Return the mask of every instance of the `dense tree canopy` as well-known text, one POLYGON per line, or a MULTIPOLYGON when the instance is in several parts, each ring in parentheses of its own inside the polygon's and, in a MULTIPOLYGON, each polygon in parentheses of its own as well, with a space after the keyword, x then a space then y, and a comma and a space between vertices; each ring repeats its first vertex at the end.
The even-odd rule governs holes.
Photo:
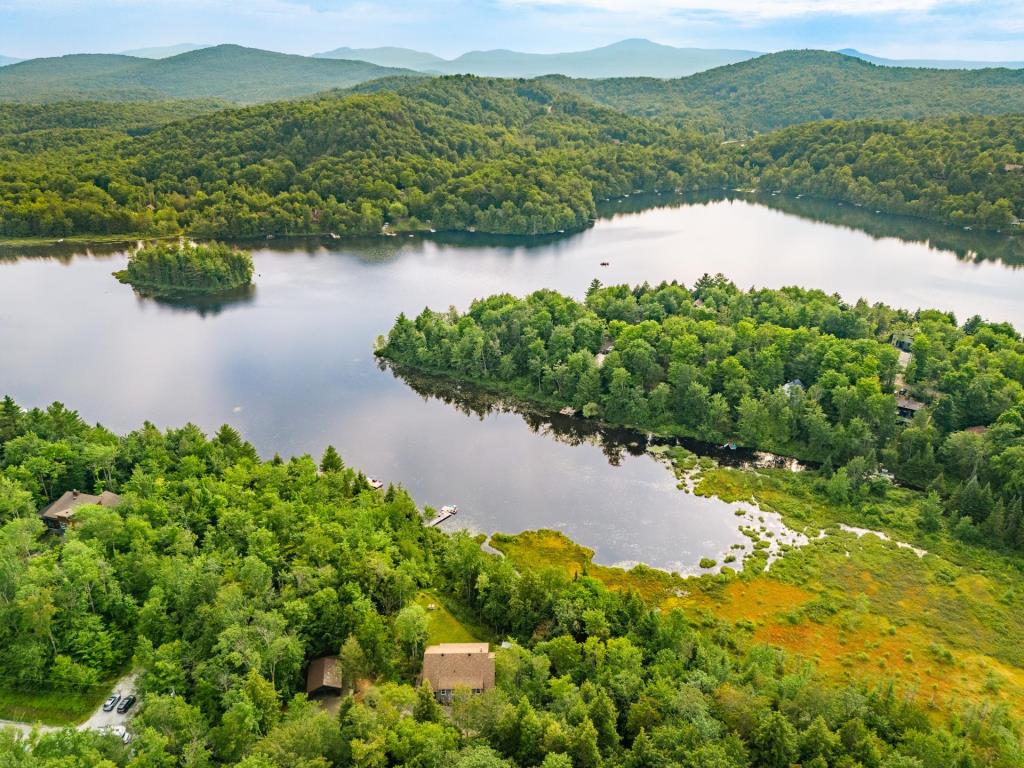
POLYGON ((399 488, 375 491, 332 450, 325 455, 321 472, 310 457, 265 462, 228 426, 209 439, 193 426, 162 432, 150 425, 122 437, 86 423, 61 405, 24 412, 9 398, 0 404, 0 500, 0 667, 6 684, 58 691, 89 687, 134 660, 140 670, 141 708, 131 724, 135 739, 128 749, 115 737, 71 730, 21 741, 0 730, 0 763, 35 768, 65 768, 238 765, 247 768, 324 768, 353 766, 631 768, 646 766, 773 768, 794 764, 851 768, 930 768, 1019 765, 1021 749, 1017 727, 999 708, 950 731, 890 688, 830 687, 807 667, 723 624, 696 622, 680 611, 653 611, 634 594, 613 592, 587 575, 572 579, 557 570, 517 570, 464 533, 449 537, 425 526, 412 500, 399 488), (481 696, 459 694, 450 710, 437 707, 428 691, 411 687, 421 640, 413 596, 426 585, 440 592, 494 636, 515 640, 497 654, 498 688, 481 696), (301 694, 303 671, 310 658, 338 652, 344 680, 373 679, 377 685, 343 701, 335 717, 301 694), (45 536, 34 509, 71 487, 115 490, 125 499, 117 508, 83 507, 65 537, 45 536))
POLYGON ((962 225, 1007 229, 1022 215, 1022 154, 1020 117, 960 119, 937 122, 826 122, 785 130, 745 144, 721 144, 718 138, 598 107, 543 81, 507 81, 451 77, 385 83, 367 93, 334 93, 311 99, 203 114, 215 107, 207 102, 193 107, 198 116, 167 124, 172 105, 144 105, 136 115, 119 106, 97 118, 89 106, 62 105, 46 113, 31 105, 2 108, 8 127, 0 129, 0 237, 63 236, 75 234, 172 234, 245 238, 277 234, 377 234, 384 230, 470 230, 524 235, 584 229, 594 219, 597 201, 638 191, 675 190, 688 191, 759 185, 842 200, 962 225))
POLYGON ((549 78, 554 86, 628 113, 706 130, 726 138, 743 138, 791 125, 821 120, 852 120, 864 118, 889 118, 912 119, 960 114, 994 115, 1024 112, 1024 71, 1007 69, 956 70, 879 66, 851 56, 818 50, 793 50, 770 54, 672 81, 649 78, 618 78, 603 80, 549 78))
POLYGON ((865 120, 852 122, 819 122, 773 132, 750 144, 744 153, 753 175, 765 189, 778 189, 834 200, 843 200, 870 208, 988 229, 1011 229, 1024 215, 1024 117, 1009 116, 997 118, 966 117, 920 122, 865 120))
POLYGON ((827 468, 839 470, 834 492, 843 496, 866 485, 880 464, 905 482, 941 492, 962 536, 1024 549, 1024 343, 1014 328, 973 318, 959 326, 949 314, 933 311, 906 312, 864 302, 849 306, 837 297, 797 288, 741 291, 722 277, 704 277, 690 289, 678 284, 602 287, 595 280, 584 303, 545 290, 520 300, 505 294, 476 301, 465 315, 425 311, 412 321, 401 315, 378 353, 398 364, 476 382, 560 409, 568 405, 588 417, 668 435, 692 436, 711 443, 732 442, 825 463, 827 468), (922 409, 907 424, 899 417, 898 403, 917 397, 922 409), (894 342, 913 350, 905 370, 894 342))
POLYGON ((155 243, 142 248, 132 254, 125 269, 114 273, 119 280, 149 294, 174 294, 219 293, 250 285, 253 272, 253 262, 249 252, 236 250, 222 243, 213 242, 208 244, 198 245, 187 243, 155 243))
POLYGON ((295 233, 377 234, 385 223, 396 229, 448 229, 527 234, 584 228, 595 215, 595 200, 640 189, 721 187, 729 178, 705 150, 705 140, 587 104, 542 85, 466 77, 424 81, 408 92, 341 95, 222 112, 172 124, 135 139, 114 129, 52 128, 0 137, 0 234, 12 236, 84 233, 172 233, 184 229, 196 235, 245 237, 295 233))

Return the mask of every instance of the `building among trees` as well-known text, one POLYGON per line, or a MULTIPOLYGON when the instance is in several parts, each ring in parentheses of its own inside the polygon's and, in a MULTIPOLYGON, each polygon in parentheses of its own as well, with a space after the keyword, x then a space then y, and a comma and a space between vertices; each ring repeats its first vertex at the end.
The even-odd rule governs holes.
POLYGON ((307 695, 311 698, 323 696, 333 696, 340 695, 342 691, 342 682, 340 665, 337 656, 326 656, 314 660, 310 663, 307 673, 307 695))
POLYGON ((495 683, 495 654, 490 652, 488 643, 447 643, 428 647, 425 652, 421 678, 430 682, 436 698, 442 703, 450 703, 456 689, 465 688, 475 693, 481 693, 494 687, 495 683))
POLYGON ((62 496, 41 510, 40 514, 44 523, 48 529, 62 532, 74 524, 73 516, 83 505, 96 505, 112 508, 118 506, 121 502, 121 497, 109 491, 105 491, 98 495, 86 494, 73 489, 65 492, 62 496))

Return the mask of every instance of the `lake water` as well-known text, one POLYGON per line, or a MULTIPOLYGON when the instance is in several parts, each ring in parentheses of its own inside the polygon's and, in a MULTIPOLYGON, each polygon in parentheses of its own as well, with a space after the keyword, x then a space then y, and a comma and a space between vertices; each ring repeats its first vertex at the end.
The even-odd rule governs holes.
MULTIPOLYGON (((736 198, 625 213, 600 220, 588 232, 556 239, 508 240, 472 236, 379 238, 362 241, 271 241, 255 248, 256 290, 231 302, 202 306, 169 305, 138 297, 110 275, 127 260, 116 246, 87 251, 75 246, 0 253, 0 390, 30 407, 58 400, 121 433, 149 420, 166 427, 192 421, 210 432, 226 421, 266 455, 319 454, 333 443, 347 462, 378 478, 403 484, 422 505, 459 504, 458 523, 486 532, 556 527, 594 550, 600 563, 639 562, 692 573, 701 556, 720 559, 732 544, 744 542, 731 506, 681 493, 671 472, 626 435, 590 434, 570 422, 493 408, 417 382, 408 383, 378 365, 371 353, 376 336, 386 333, 398 313, 417 314, 424 306, 464 308, 476 297, 504 291, 520 294, 544 287, 581 296, 594 276, 606 283, 678 280, 690 283, 705 272, 723 272, 743 287, 798 284, 910 308, 936 307, 1024 325, 1024 277, 1017 242, 788 200, 785 211, 736 198)), ((633 200, 612 205, 622 209, 640 206, 633 200)))

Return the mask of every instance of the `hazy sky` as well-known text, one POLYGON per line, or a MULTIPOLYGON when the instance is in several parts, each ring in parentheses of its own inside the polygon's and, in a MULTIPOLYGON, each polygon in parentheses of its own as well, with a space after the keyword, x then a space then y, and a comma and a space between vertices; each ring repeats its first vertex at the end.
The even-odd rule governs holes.
POLYGON ((413 1, 383 0, 0 0, 0 54, 23 58, 85 51, 104 52, 185 42, 208 43, 230 42, 282 51, 307 54, 346 45, 356 47, 399 45, 451 56, 468 50, 501 47, 532 51, 572 50, 597 46, 628 37, 644 37, 672 45, 740 48, 765 51, 796 47, 835 48, 852 47, 883 56, 1024 60, 1024 0, 423 0, 413 1))

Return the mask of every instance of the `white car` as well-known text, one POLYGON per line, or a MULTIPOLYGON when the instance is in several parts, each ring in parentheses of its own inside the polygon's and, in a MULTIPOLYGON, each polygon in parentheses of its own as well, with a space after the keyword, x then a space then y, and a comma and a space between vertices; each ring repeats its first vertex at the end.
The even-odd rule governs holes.
POLYGON ((123 725, 116 725, 111 728, 111 733, 112 733, 120 738, 124 744, 130 743, 132 736, 123 725))

